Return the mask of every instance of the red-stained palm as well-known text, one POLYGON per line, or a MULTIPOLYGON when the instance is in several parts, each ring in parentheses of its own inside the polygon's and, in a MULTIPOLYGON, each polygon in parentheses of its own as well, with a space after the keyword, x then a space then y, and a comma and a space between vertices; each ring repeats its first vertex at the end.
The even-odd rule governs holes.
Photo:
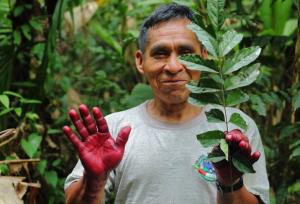
POLYGON ((121 129, 115 141, 110 133, 106 122, 99 108, 95 107, 93 109, 93 114, 95 122, 89 113, 88 109, 86 105, 80 105, 79 110, 82 120, 80 118, 76 110, 72 109, 69 111, 69 115, 77 131, 81 137, 81 140, 79 139, 69 126, 64 126, 63 130, 65 134, 73 144, 77 151, 87 174, 96 176, 100 176, 104 174, 117 167, 121 160, 123 156, 126 142, 127 142, 131 129, 129 126, 127 126, 121 129))
MULTIPOLYGON (((258 160, 260 156, 260 152, 258 151, 255 152, 251 154, 251 146, 248 139, 240 130, 236 129, 229 132, 225 132, 226 136, 225 138, 226 140, 230 145, 230 153, 234 155, 234 152, 238 151, 246 157, 250 162, 254 163, 258 160)), ((217 177, 220 182, 224 184, 231 184, 235 181, 242 176, 242 173, 237 170, 233 165, 233 164, 230 165, 228 161, 223 160, 223 161, 217 163, 213 163, 214 166, 216 171, 217 177)))

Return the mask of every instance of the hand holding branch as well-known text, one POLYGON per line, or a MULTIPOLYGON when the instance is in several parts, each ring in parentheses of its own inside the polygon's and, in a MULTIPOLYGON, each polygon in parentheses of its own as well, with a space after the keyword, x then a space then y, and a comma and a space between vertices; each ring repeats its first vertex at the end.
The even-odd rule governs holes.
MULTIPOLYGON (((259 158, 260 157, 260 153, 261 152, 257 151, 251 154, 251 146, 248 139, 240 130, 236 129, 228 132, 225 132, 225 138, 226 140, 229 144, 229 149, 230 155, 234 155, 237 152, 243 155, 247 160, 251 161, 252 164, 256 162, 259 158)), ((222 183, 226 185, 231 185, 235 183, 242 175, 242 172, 238 171, 234 166, 231 162, 231 165, 227 160, 223 160, 221 161, 213 164, 215 168, 217 176, 217 179, 222 183)), ((213 151, 216 151, 216 148, 214 148, 213 151)))

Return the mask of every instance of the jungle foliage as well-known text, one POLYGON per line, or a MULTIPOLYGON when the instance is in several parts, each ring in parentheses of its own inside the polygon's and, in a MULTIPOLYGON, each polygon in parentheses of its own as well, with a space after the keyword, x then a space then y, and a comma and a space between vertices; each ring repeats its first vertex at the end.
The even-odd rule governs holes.
MULTIPOLYGON (((63 183, 67 175, 72 169, 77 160, 72 145, 62 133, 61 127, 68 123, 67 110, 81 103, 91 106, 100 106, 105 114, 126 109, 152 97, 150 89, 145 80, 136 71, 133 58, 137 45, 136 40, 141 22, 158 4, 172 2, 168 0, 99 0, 95 1, 81 0, 0 0, 0 130, 8 130, 0 133, 0 181, 3 185, 3 176, 22 176, 17 196, 22 197, 25 203, 64 203, 63 183)), ((256 61, 261 64, 259 76, 254 85, 245 88, 249 101, 238 106, 254 119, 258 125, 261 133, 267 158, 267 165, 271 190, 271 203, 300 203, 300 159, 300 123, 299 118, 300 96, 300 29, 299 31, 300 4, 298 0, 235 0, 225 2, 225 13, 230 17, 225 19, 226 29, 233 29, 245 36, 240 44, 234 48, 235 52, 251 45, 262 47, 261 53, 256 61)), ((187 5, 197 11, 202 21, 208 22, 205 0, 175 1, 187 5)), ((206 22, 206 30, 210 30, 211 26, 206 22)))

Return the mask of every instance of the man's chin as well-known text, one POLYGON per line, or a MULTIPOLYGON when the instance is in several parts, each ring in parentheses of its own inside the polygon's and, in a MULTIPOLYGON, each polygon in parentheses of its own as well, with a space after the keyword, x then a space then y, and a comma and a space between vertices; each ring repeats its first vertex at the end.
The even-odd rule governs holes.
POLYGON ((167 95, 167 99, 169 103, 174 104, 184 103, 187 102, 188 98, 188 95, 182 94, 182 92, 178 93, 174 92, 176 93, 172 92, 171 94, 167 95))

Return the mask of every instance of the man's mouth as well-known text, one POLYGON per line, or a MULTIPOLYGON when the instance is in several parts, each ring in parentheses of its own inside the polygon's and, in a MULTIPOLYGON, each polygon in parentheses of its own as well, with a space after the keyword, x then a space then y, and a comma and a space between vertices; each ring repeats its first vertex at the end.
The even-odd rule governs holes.
POLYGON ((165 80, 161 82, 163 83, 161 84, 166 85, 185 85, 187 82, 187 80, 165 80))

